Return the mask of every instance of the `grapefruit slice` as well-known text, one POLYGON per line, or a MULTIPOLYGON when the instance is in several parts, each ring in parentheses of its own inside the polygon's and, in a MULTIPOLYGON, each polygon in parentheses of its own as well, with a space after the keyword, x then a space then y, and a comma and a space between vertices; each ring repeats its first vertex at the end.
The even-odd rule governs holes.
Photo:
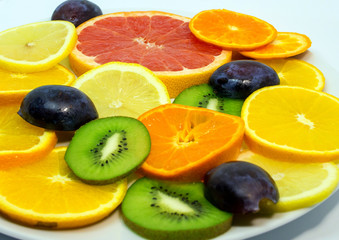
POLYGON ((137 11, 133 12, 124 12, 112 13, 96 17, 84 23, 77 28, 78 40, 74 49, 70 55, 70 64, 74 72, 79 75, 95 67, 108 62, 116 61, 140 64, 148 68, 156 74, 164 83, 168 89, 170 97, 176 97, 182 90, 193 85, 207 83, 210 76, 219 66, 231 60, 231 51, 227 51, 220 48, 201 41, 192 34, 189 28, 189 24, 190 18, 164 12, 154 11, 137 11))

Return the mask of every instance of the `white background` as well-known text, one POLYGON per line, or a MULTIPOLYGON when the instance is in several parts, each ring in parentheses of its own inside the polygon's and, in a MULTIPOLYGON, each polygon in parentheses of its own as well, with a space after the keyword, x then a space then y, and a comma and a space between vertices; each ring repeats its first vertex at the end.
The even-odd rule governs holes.
MULTIPOLYGON (((339 1, 335 0, 310 1, 304 0, 286 0, 282 1, 262 0, 196 0, 192 1, 178 0, 105 0, 92 0, 106 13, 120 11, 145 10, 160 10, 180 14, 190 17, 202 10, 210 9, 223 8, 255 16, 269 22, 280 32, 296 32, 306 34, 312 41, 312 45, 304 59, 312 63, 319 63, 318 67, 324 72, 327 81, 325 91, 339 97, 339 76, 335 73, 339 72, 339 46, 338 42, 339 36, 339 1)), ((320 205, 303 216, 274 230, 252 238, 250 240, 265 240, 269 239, 280 240, 290 239, 303 240, 314 240, 323 239, 330 240, 339 238, 339 229, 338 225, 339 215, 339 190, 320 205)), ((63 0, 0 0, 0 31, 23 24, 39 21, 49 20, 55 7, 60 4, 63 0)), ((0 234, 0 240, 14 239, 0 234)), ((23 232, 15 236, 24 236, 23 232)), ((12 232, 5 231, 13 236, 12 232)), ((111 239, 115 239, 113 235, 111 239)))

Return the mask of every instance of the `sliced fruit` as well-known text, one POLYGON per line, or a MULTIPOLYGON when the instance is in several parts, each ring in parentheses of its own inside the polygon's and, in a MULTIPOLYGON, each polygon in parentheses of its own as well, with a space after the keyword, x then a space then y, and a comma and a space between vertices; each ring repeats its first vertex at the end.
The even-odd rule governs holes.
POLYGON ((54 147, 57 141, 57 138, 55 133, 51 131, 46 131, 42 128, 31 125, 21 118, 17 113, 20 107, 20 102, 3 104, 0 107, 0 169, 6 169, 11 167, 18 166, 37 161, 41 158, 49 154, 49 153, 54 147))
POLYGON ((214 72, 210 78, 209 83, 212 87, 215 93, 219 96, 233 98, 238 98, 243 99, 247 98, 250 94, 258 89, 262 88, 266 86, 278 85, 280 82, 279 78, 276 72, 270 67, 262 63, 256 61, 250 60, 239 60, 237 61, 232 61, 221 66, 214 72))
POLYGON ((251 163, 243 161, 233 161, 224 163, 210 170, 204 177, 205 193, 206 198, 215 206, 225 211, 233 213, 245 214, 258 213, 261 209, 260 205, 264 202, 269 202, 269 204, 276 204, 279 199, 279 193, 276 184, 270 175, 263 168, 251 163))
POLYGON ((280 198, 277 204, 271 204, 268 202, 261 206, 267 211, 272 211, 277 212, 288 211, 308 207, 320 202, 328 197, 337 187, 339 180, 339 169, 333 162, 323 163, 295 163, 286 161, 286 162, 279 161, 259 155, 248 150, 243 152, 239 155, 238 159, 242 161, 246 161, 257 165, 266 170, 273 178, 279 190, 280 198))
POLYGON ((300 54, 304 52, 311 47, 311 41, 306 35, 297 33, 287 32, 279 32, 274 40, 274 41, 262 47, 260 47, 250 51, 240 51, 240 55, 241 54, 247 57, 258 59, 270 59, 285 58, 294 56, 300 54))
POLYGON ((18 113, 22 118, 33 125, 48 129, 64 131, 75 131, 81 126, 90 121, 98 118, 98 113, 93 103, 88 96, 78 89, 73 87, 60 85, 45 85, 34 89, 26 95, 21 103, 20 109, 18 113))
POLYGON ((265 45, 273 41, 277 34, 276 29, 270 24, 256 17, 232 11, 224 9, 213 9, 200 12, 193 17, 189 24, 189 28, 196 37, 205 42, 213 44, 229 50, 251 50, 265 45))
POLYGON ((184 90, 174 99, 173 103, 196 107, 201 107, 213 110, 220 112, 238 116, 240 117, 242 105, 244 101, 243 99, 235 99, 224 97, 220 97, 215 94, 212 87, 208 84, 201 84, 199 85, 195 85, 184 90))
POLYGON ((0 210, 12 219, 27 225, 52 229, 71 228, 84 226, 98 221, 109 215, 122 201, 127 189, 127 184, 126 180, 122 180, 116 183, 102 186, 92 186, 84 183, 74 176, 64 160, 64 156, 66 147, 59 147, 54 150, 46 157, 36 162, 24 167, 19 167, 6 171, 0 171, 0 210))
POLYGON ((99 114, 100 118, 112 116, 127 116, 136 118, 143 113, 150 109, 162 104, 170 103, 170 99, 165 85, 148 69, 138 64, 117 62, 111 62, 98 67, 82 75, 74 82, 73 86, 79 89, 89 96, 94 103, 99 114))
POLYGON ((108 14, 94 18, 84 23, 77 28, 78 37, 78 41, 70 56, 70 63, 73 70, 78 76, 91 69, 102 64, 113 61, 136 63, 143 65, 153 71, 165 84, 171 97, 176 97, 181 91, 190 86, 203 83, 207 83, 208 79, 214 70, 231 59, 231 52, 222 49, 200 41, 191 33, 188 26, 190 18, 169 13, 156 11, 136 11, 134 12, 120 12, 108 14))
POLYGON ((141 168, 142 172, 147 176, 162 179, 186 181, 197 181, 201 180, 207 171, 220 164, 235 159, 239 153, 242 141, 243 133, 243 121, 239 117, 222 113, 212 110, 175 104, 166 104, 150 110, 139 117, 149 131, 151 138, 151 152, 141 168))
POLYGON ((217 236, 225 232, 230 228, 232 220, 232 214, 219 210, 206 200, 204 196, 204 187, 202 183, 180 183, 160 181, 143 178, 138 180, 129 188, 121 207, 125 223, 133 230, 142 236, 148 239, 209 239, 217 236))
POLYGON ((339 119, 339 99, 329 94, 322 92, 294 86, 272 86, 257 90, 246 99, 243 106, 241 115, 245 122, 245 141, 249 149, 256 153, 275 159, 286 160, 298 162, 322 162, 334 160, 339 158, 339 130, 336 123, 336 119, 339 119))
POLYGON ((17 99, 21 99, 29 92, 35 88, 44 85, 52 84, 63 85, 69 86, 75 79, 75 75, 68 69, 61 65, 57 64, 57 65, 45 71, 38 72, 32 73, 23 73, 13 72, 1 69, 0 70, 0 80, 1 78, 0 87, 0 100, 5 102, 10 101, 17 99))
POLYGON ((90 1, 74 0, 66 0, 59 5, 57 6, 52 15, 51 20, 65 20, 70 22, 77 26, 90 19, 97 16, 102 15, 102 11, 98 5, 90 1))
POLYGON ((54 66, 69 55, 76 42, 77 36, 75 28, 72 23, 65 21, 45 21, 24 25, 6 30, 0 33, 0 68, 15 72, 23 72, 28 73, 42 71, 46 70, 54 66))
POLYGON ((283 59, 261 60, 257 60, 273 68, 277 73, 279 77, 280 81, 280 85, 298 86, 320 91, 322 91, 324 87, 325 83, 325 78, 322 72, 317 68, 313 65, 302 60, 294 59, 291 58, 287 59, 283 59))
POLYGON ((86 124, 77 130, 69 145, 65 155, 65 159, 68 165, 77 176, 86 182, 93 184, 105 184, 115 182, 129 175, 137 169, 144 162, 150 151, 151 145, 149 133, 146 128, 141 122, 134 118, 117 116, 118 117, 111 117, 94 120, 86 124))

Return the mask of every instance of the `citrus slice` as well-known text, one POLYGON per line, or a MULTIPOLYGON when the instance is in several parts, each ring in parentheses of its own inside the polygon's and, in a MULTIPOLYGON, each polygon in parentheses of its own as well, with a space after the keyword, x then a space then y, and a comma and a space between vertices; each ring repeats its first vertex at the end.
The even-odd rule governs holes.
POLYGON ((148 157, 140 169, 145 175, 161 179, 188 181, 200 181, 206 172, 224 162, 236 159, 239 153, 243 136, 243 121, 238 117, 203 108, 194 107, 175 104, 166 104, 150 110, 139 117, 139 119, 147 128, 151 137, 151 151, 148 157))
POLYGON ((88 185, 79 180, 70 170, 64 160, 64 156, 66 147, 59 147, 54 150, 46 157, 39 161, 23 167, 14 168, 7 171, 0 171, 0 210, 12 219, 31 226, 50 228, 50 229, 71 228, 87 225, 98 221, 109 215, 121 202, 127 190, 127 182, 125 179, 113 184, 103 185, 88 185))
POLYGON ((311 161, 318 162, 330 161, 339 158, 339 131, 336 120, 339 119, 339 99, 329 94, 322 92, 294 86, 272 86, 260 89, 251 94, 244 102, 241 115, 245 122, 245 141, 249 149, 256 153, 275 159, 305 162, 311 161))
POLYGON ((248 151, 241 152, 238 158, 240 160, 250 162, 259 166, 266 170, 274 180, 278 189, 280 197, 277 204, 271 204, 267 200, 267 205, 263 205, 264 209, 276 212, 288 211, 311 206, 324 200, 336 189, 339 181, 339 169, 333 162, 323 163, 297 163, 276 161, 276 160, 264 157, 247 150, 248 151))
POLYGON ((97 109, 100 118, 111 116, 127 116, 136 118, 141 114, 152 108, 162 104, 170 103, 170 99, 165 85, 148 69, 138 64, 132 63, 112 62, 100 66, 87 72, 76 79, 73 86, 79 89, 88 95, 93 102, 97 109))
POLYGON ((193 17, 189 24, 189 28, 195 36, 203 41, 231 50, 251 50, 265 45, 273 41, 277 34, 276 29, 270 24, 256 17, 232 11, 224 9, 213 9, 200 12, 193 17))
POLYGON ((39 158, 47 155, 54 147, 57 141, 56 133, 32 125, 23 120, 17 113, 20 107, 20 103, 2 103, 0 107, 0 169, 5 169, 16 166, 22 165, 39 160, 39 158))
POLYGON ((45 71, 38 72, 32 73, 23 73, 13 72, 1 69, 0 70, 0 80, 1 78, 0 87, 0 97, 1 101, 12 101, 15 99, 22 99, 29 92, 35 88, 44 85, 54 84, 57 85, 64 85, 69 86, 75 79, 75 75, 68 69, 61 65, 57 64, 57 65, 45 71))
POLYGON ((55 65, 68 56, 75 44, 77 37, 74 25, 67 21, 47 21, 41 22, 33 23, 16 27, 0 32, 0 68, 15 72, 35 72, 47 70, 55 65))
POLYGON ((239 53, 247 57, 258 59, 270 59, 285 58, 298 55, 304 52, 311 47, 311 41, 306 35, 297 33, 287 32, 279 32, 274 40, 274 41, 262 47, 249 51, 242 51, 239 53))
POLYGON ((280 85, 298 86, 320 91, 322 91, 325 85, 325 78, 322 72, 318 68, 313 65, 302 60, 294 59, 291 58, 287 59, 283 59, 261 60, 257 60, 273 68, 277 73, 279 77, 280 81, 280 85))
POLYGON ((210 76, 217 68, 231 59, 231 52, 222 49, 200 41, 191 33, 188 26, 190 18, 169 13, 156 11, 136 11, 134 12, 122 12, 112 13, 96 17, 88 21, 77 27, 78 39, 76 46, 70 56, 70 64, 73 70, 78 76, 95 67, 102 64, 113 61, 136 63, 143 65, 153 71, 165 84, 171 97, 175 97, 183 90, 188 87, 202 83, 207 83, 210 76))

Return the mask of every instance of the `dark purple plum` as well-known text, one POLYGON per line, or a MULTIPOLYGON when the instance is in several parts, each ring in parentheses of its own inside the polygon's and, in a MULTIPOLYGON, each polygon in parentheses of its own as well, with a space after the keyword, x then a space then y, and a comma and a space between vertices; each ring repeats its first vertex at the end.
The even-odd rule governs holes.
POLYGON ((255 213, 260 210, 260 204, 261 200, 272 201, 274 204, 278 202, 279 196, 276 184, 269 174, 259 166, 243 161, 233 161, 231 162, 224 163, 214 168, 207 173, 204 178, 205 190, 205 197, 214 205, 220 209, 228 212, 242 214, 255 213))
POLYGON ((279 85, 280 81, 278 76, 276 72, 270 67, 265 64, 252 60, 237 60, 225 64, 218 68, 212 75, 209 80, 209 83, 217 94, 222 97, 237 98, 245 99, 253 92, 263 87, 275 85, 279 85))
POLYGON ((82 23, 92 18, 97 16, 102 15, 102 11, 99 6, 95 4, 92 2, 85 0, 67 0, 59 5, 54 11, 52 15, 51 20, 65 20, 73 23, 76 27, 82 23))
POLYGON ((78 89, 72 87, 60 85, 46 85, 34 89, 27 94, 23 100, 18 114, 26 121, 36 126, 48 129, 63 131, 72 131, 76 130, 81 126, 90 121, 98 118, 98 113, 91 99, 84 93, 78 89))

